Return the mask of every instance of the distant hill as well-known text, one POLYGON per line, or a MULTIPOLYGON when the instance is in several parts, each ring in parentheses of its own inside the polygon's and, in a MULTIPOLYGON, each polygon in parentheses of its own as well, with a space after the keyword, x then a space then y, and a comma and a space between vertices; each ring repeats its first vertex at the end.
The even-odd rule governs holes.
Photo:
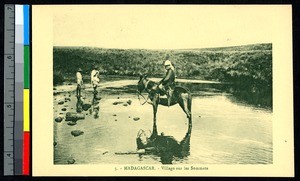
POLYGON ((239 46, 224 47, 212 48, 206 48, 200 49, 198 50, 205 51, 265 51, 270 50, 271 52, 272 48, 272 44, 268 43, 264 43, 266 44, 255 44, 239 46))

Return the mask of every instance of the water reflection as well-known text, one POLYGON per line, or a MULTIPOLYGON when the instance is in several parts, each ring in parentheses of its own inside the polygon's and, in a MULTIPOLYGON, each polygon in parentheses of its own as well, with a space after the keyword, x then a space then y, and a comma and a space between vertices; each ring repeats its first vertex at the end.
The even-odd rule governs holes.
MULTIPOLYGON (((189 83, 177 82, 176 85, 187 88, 190 90, 193 96, 212 96, 220 94, 228 94, 233 95, 232 100, 233 102, 246 104, 249 105, 261 108, 272 109, 272 88, 265 86, 267 87, 260 86, 260 89, 250 87, 246 85, 238 85, 226 83, 189 83)), ((128 85, 121 87, 107 87, 103 89, 103 93, 105 93, 113 95, 117 95, 122 93, 125 94, 131 94, 136 92, 136 85, 128 85)))
POLYGON ((135 82, 124 82, 125 85, 114 87, 113 81, 107 86, 100 89, 103 99, 97 100, 99 93, 95 96, 91 90, 83 93, 84 99, 78 100, 74 91, 54 95, 54 118, 58 115, 64 116, 68 112, 76 112, 77 104, 82 110, 81 114, 85 114, 85 119, 81 119, 74 125, 66 124, 71 121, 54 122, 54 164, 67 164, 70 158, 75 159, 75 164, 101 164, 106 163, 129 164, 156 164, 160 162, 164 164, 176 164, 180 163, 199 164, 273 164, 272 113, 268 110, 259 108, 258 104, 261 104, 262 99, 266 98, 266 102, 271 102, 271 94, 255 98, 249 95, 249 99, 257 99, 257 103, 246 102, 243 96, 239 97, 235 95, 233 85, 225 84, 206 84, 178 83, 178 85, 189 88, 193 95, 193 137, 191 137, 192 125, 186 126, 186 117, 178 105, 171 108, 160 106, 158 117, 158 134, 151 137, 151 133, 157 133, 154 129, 145 134, 146 141, 142 144, 136 142, 136 134, 139 130, 152 128, 152 119, 153 114, 151 105, 141 106, 135 94, 136 88, 135 82), (70 134, 74 130, 80 130, 85 131, 83 135, 75 137, 70 134), (115 104, 115 102, 127 100, 132 99, 131 105, 115 104), (59 105, 61 99, 70 98, 71 100, 59 105), (97 111, 99 116, 96 120, 92 111, 97 111), (89 105, 91 106, 88 112, 84 112, 89 105), (138 121, 133 120, 134 116, 140 118, 138 121), (65 112, 60 109, 67 108, 65 112), (135 151, 138 146, 139 152, 135 151), (101 104, 101 108, 96 107, 101 104))
POLYGON ((177 83, 178 85, 189 88, 193 95, 198 96, 206 96, 220 94, 226 92, 224 93, 233 94, 232 101, 239 103, 240 101, 241 103, 269 109, 272 109, 272 89, 268 87, 262 87, 259 89, 250 88, 246 86, 230 84, 225 84, 219 83, 221 84, 190 83, 177 83))
POLYGON ((153 130, 151 136, 149 137, 145 131, 141 130, 139 132, 136 139, 138 152, 140 152, 140 157, 142 157, 144 153, 145 154, 147 155, 151 154, 156 155, 161 158, 160 159, 161 163, 166 164, 172 164, 172 161, 177 158, 182 159, 189 156, 190 154, 190 142, 192 127, 192 119, 189 119, 188 129, 186 133, 184 138, 179 142, 173 137, 171 136, 166 136, 162 132, 159 136, 157 133, 157 127, 153 127, 153 130))

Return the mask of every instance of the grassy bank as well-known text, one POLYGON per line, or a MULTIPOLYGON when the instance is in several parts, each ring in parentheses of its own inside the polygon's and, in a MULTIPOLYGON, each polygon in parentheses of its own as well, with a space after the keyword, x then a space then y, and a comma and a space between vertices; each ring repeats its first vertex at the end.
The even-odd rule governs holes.
POLYGON ((272 95, 272 44, 256 44, 252 45, 216 48, 177 50, 157 50, 135 49, 106 49, 86 47, 54 47, 54 83, 58 84, 67 79, 75 79, 75 72, 79 67, 83 70, 83 74, 87 79, 94 64, 99 64, 101 75, 131 76, 136 77, 140 74, 147 74, 153 77, 159 77, 163 76, 164 72, 162 64, 167 56, 172 61, 176 69, 176 74, 178 78, 200 79, 209 80, 215 80, 225 82, 231 82, 237 85, 234 92, 238 94, 240 92, 269 94, 272 95))

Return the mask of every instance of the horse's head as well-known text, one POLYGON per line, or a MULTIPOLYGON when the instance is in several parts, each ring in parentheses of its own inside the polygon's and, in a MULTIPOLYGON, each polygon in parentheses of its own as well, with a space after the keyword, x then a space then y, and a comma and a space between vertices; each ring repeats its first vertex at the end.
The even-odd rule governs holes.
POLYGON ((145 83, 147 80, 147 75, 140 75, 140 78, 138 82, 138 92, 140 93, 145 90, 145 83))

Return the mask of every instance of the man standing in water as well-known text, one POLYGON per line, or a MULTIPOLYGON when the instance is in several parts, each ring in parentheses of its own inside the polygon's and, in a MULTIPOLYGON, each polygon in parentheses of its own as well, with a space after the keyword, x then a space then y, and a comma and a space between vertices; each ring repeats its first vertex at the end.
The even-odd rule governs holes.
POLYGON ((95 98, 98 92, 97 93, 97 88, 99 84, 100 81, 99 76, 98 66, 96 64, 93 68, 93 70, 91 72, 91 83, 94 90, 94 98, 95 98))
POLYGON ((168 100, 168 106, 170 106, 172 96, 174 91, 175 85, 175 71, 173 66, 170 60, 166 60, 164 63, 165 71, 166 69, 166 74, 164 78, 159 82, 159 89, 166 93, 168 100))
POLYGON ((80 68, 79 68, 76 74, 77 82, 77 84, 76 95, 79 100, 81 96, 81 88, 83 85, 83 81, 81 71, 82 73, 82 69, 80 68))

